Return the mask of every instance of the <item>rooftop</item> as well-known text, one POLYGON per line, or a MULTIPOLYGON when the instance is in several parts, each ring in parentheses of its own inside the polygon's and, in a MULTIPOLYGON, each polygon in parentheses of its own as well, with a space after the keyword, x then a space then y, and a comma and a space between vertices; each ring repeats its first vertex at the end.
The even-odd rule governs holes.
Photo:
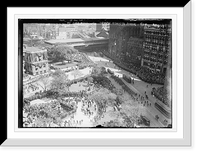
POLYGON ((94 38, 86 38, 83 40, 87 42, 94 41, 107 41, 108 39, 109 38, 96 37, 94 38))
POLYGON ((72 39, 56 39, 45 41, 46 43, 53 44, 66 43, 80 42, 83 42, 84 40, 80 38, 76 38, 72 39))
POLYGON ((78 46, 85 46, 87 44, 83 43, 74 43, 76 44, 68 45, 73 47, 78 46))
POLYGON ((78 64, 76 63, 68 63, 64 64, 60 63, 57 63, 53 64, 53 67, 58 69, 62 69, 70 67, 75 66, 78 64))
POLYGON ((70 32, 72 28, 73 29, 76 27, 72 26, 67 26, 69 27, 59 28, 59 32, 64 32, 69 31, 70 28, 70 32))
POLYGON ((83 38, 85 39, 78 38, 74 38, 72 39, 57 39, 45 41, 45 43, 52 44, 56 44, 71 43, 84 43, 90 41, 106 40, 107 40, 109 39, 101 38, 83 38))
POLYGON ((36 47, 26 47, 24 50, 28 53, 42 52, 45 52, 47 50, 45 49, 44 49, 36 47))

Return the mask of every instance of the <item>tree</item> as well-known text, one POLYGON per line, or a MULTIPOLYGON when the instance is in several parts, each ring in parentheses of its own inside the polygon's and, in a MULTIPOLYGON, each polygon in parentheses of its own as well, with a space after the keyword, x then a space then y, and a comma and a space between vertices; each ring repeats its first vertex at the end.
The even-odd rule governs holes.
POLYGON ((109 106, 113 106, 112 107, 116 105, 116 103, 117 95, 113 93, 109 93, 107 97, 108 97, 108 103, 107 103, 109 106))
POLYGON ((115 94, 120 96, 123 95, 123 89, 119 88, 116 88, 113 90, 115 94))
POLYGON ((90 97, 89 95, 89 100, 94 100, 96 103, 98 107, 98 113, 101 115, 103 112, 106 106, 107 99, 106 96, 106 92, 108 92, 108 90, 106 89, 101 89, 97 92, 94 92, 90 97))
POLYGON ((87 78, 88 84, 91 83, 93 83, 93 76, 92 78, 91 76, 87 78))
POLYGON ((113 106, 111 107, 115 106, 117 95, 114 95, 116 94, 110 92, 109 90, 105 88, 102 88, 98 91, 93 93, 89 98, 90 100, 94 100, 97 104, 98 106, 98 110, 100 114, 104 111, 102 110, 105 109, 107 105, 108 106, 113 106))
POLYGON ((77 50, 72 47, 64 45, 60 45, 56 46, 51 49, 53 52, 53 60, 59 62, 57 61, 61 61, 64 65, 64 62, 65 60, 70 61, 72 61, 73 55, 79 52, 77 51, 79 50, 77 50))
POLYGON ((101 74, 100 73, 100 67, 94 66, 93 66, 92 70, 92 74, 95 75, 101 74))
POLYGON ((40 80, 43 84, 43 86, 42 86, 45 92, 46 91, 47 91, 48 86, 49 88, 50 82, 50 81, 48 77, 45 77, 40 80))
POLYGON ((92 70, 92 74, 95 75, 99 75, 97 76, 102 75, 106 73, 106 71, 105 67, 94 66, 92 70))
POLYGON ((60 70, 56 70, 52 75, 53 79, 51 83, 51 91, 54 93, 58 94, 59 96, 64 94, 69 91, 69 82, 68 78, 65 73, 66 72, 64 72, 60 70))

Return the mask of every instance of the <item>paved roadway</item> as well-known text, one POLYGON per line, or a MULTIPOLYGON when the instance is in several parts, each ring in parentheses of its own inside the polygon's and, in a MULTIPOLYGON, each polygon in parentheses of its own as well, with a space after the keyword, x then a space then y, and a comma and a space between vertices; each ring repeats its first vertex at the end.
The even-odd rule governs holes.
MULTIPOLYGON (((153 127, 164 127, 164 126, 161 122, 156 120, 154 114, 153 116, 152 111, 148 110, 150 109, 150 105, 149 107, 145 106, 141 105, 143 104, 138 104, 139 108, 139 113, 143 115, 143 116, 145 115, 150 121, 150 126, 153 127)), ((126 85, 127 83, 127 86, 139 94, 142 95, 141 93, 130 84, 123 80, 126 85)), ((119 86, 119 84, 114 81, 115 80, 111 78, 111 82, 116 86, 120 87, 121 88, 121 86, 119 86)), ((135 101, 133 104, 135 104, 135 102, 136 102, 137 105, 137 102, 139 101, 135 101)))
POLYGON ((150 125, 157 126, 158 126, 158 123, 161 127, 165 126, 161 123, 166 119, 169 122, 167 123, 171 123, 171 119, 166 118, 161 112, 156 109, 154 105, 156 101, 162 103, 150 94, 153 87, 158 88, 156 87, 160 87, 163 85, 153 84, 151 85, 141 80, 135 75, 120 68, 113 63, 109 58, 105 58, 89 56, 90 59, 94 62, 100 66, 111 69, 114 73, 115 74, 124 74, 129 75, 135 80, 134 85, 126 82, 127 81, 123 80, 130 88, 139 94, 143 96, 145 96, 145 90, 147 94, 149 98, 148 97, 148 102, 151 102, 151 106, 144 106, 146 107, 146 111, 145 115, 149 118, 153 124, 150 125), (157 115, 159 116, 159 120, 157 122, 155 119, 155 115, 157 115), (148 88, 147 86, 148 84, 148 88))

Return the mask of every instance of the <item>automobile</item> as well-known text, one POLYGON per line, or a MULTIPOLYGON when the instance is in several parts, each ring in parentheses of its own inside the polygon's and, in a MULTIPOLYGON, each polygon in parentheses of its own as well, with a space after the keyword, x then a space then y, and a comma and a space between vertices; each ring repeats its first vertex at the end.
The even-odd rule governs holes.
POLYGON ((107 72, 113 75, 115 73, 109 69, 107 69, 107 72))
POLYGON ((150 126, 150 120, 145 116, 142 115, 140 116, 142 120, 144 125, 149 126, 150 126))
POLYGON ((131 77, 123 74, 123 78, 126 82, 131 83, 132 80, 131 77))
POLYGON ((167 128, 168 126, 168 128, 172 128, 172 124, 168 124, 167 128))
POLYGON ((157 115, 155 115, 155 119, 158 120, 159 118, 159 116, 157 115))

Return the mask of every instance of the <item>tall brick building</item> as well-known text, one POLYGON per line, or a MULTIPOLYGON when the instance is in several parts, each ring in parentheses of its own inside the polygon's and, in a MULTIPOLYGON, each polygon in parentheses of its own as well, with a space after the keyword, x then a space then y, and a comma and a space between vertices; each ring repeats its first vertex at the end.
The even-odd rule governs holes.
POLYGON ((109 46, 108 55, 120 63, 122 63, 128 65, 126 66, 130 68, 133 66, 140 66, 141 64, 141 58, 143 54, 143 49, 142 51, 143 46, 144 30, 144 26, 143 26, 139 24, 112 24, 110 25, 109 38, 109 46))
POLYGON ((166 24, 145 24, 144 29, 144 40, 143 45, 144 55, 142 59, 141 65, 147 67, 153 71, 154 72, 161 72, 165 73, 167 68, 169 51, 170 50, 171 38, 171 28, 170 23, 166 24))

